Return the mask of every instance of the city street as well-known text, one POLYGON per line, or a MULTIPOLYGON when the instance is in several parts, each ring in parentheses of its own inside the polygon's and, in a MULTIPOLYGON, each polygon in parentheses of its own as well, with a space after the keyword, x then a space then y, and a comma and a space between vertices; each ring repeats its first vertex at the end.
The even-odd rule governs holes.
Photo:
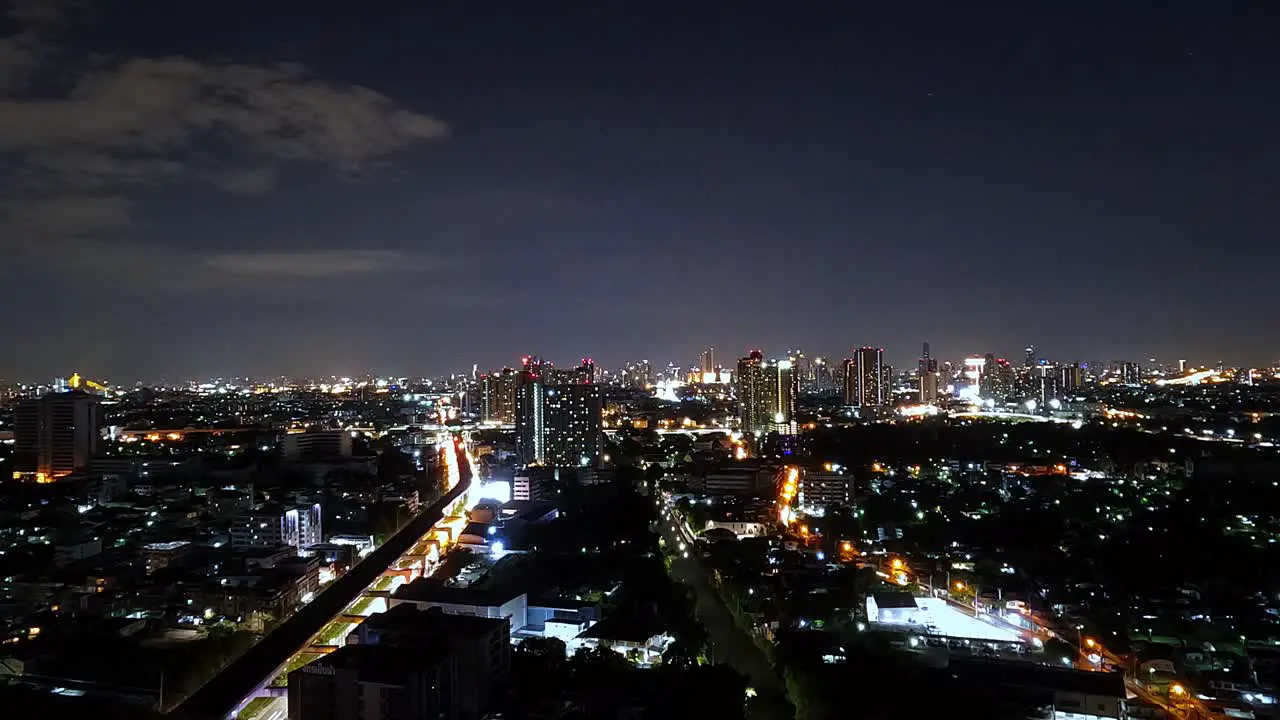
POLYGON ((707 630, 710 645, 709 658, 714 662, 726 663, 745 676, 757 695, 750 702, 750 717, 766 720, 788 720, 794 716, 794 711, 787 699, 782 681, 768 660, 748 635, 735 625, 733 618, 711 586, 692 548, 691 539, 681 521, 676 521, 674 511, 660 516, 660 531, 669 548, 675 552, 671 566, 671 575, 676 580, 690 586, 695 591, 697 615, 707 630), (680 548, 680 543, 685 543, 689 550, 687 558, 680 548))

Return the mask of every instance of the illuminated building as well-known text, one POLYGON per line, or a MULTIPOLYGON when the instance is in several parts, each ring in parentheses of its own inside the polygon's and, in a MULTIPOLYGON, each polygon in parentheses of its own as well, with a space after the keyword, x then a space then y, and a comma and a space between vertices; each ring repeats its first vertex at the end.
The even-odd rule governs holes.
POLYGON ((627 365, 621 373, 621 378, 623 386, 639 389, 645 389, 651 387, 654 383, 654 378, 651 366, 649 361, 645 360, 640 362, 627 365))
POLYGON ((586 361, 573 371, 558 374, 567 382, 553 383, 543 376, 545 364, 538 359, 526 357, 516 381, 516 424, 517 457, 522 464, 561 467, 594 466, 600 462, 603 446, 602 403, 601 388, 590 379, 594 377, 594 364, 586 361))
POLYGON ((102 415, 98 397, 81 391, 48 394, 40 398, 23 401, 14 410, 14 477, 46 482, 87 468, 98 449, 102 424, 102 415))
POLYGON ((1065 391, 1074 391, 1080 389, 1083 384, 1083 372, 1078 362, 1070 365, 1065 365, 1059 368, 1060 380, 1061 388, 1065 391))
POLYGON ((918 364, 918 375, 920 394, 920 402, 926 404, 934 404, 938 398, 938 389, 939 381, 937 360, 931 358, 929 343, 925 341, 922 345, 922 354, 918 364))
POLYGON ((1007 400, 1014 392, 1015 373, 1009 362, 1003 358, 996 358, 989 352, 984 359, 983 370, 979 378, 980 396, 984 399, 1007 400))
POLYGON ((272 548, 287 545, 299 550, 323 542, 321 505, 311 504, 284 509, 266 508, 238 516, 232 522, 230 529, 231 545, 237 549, 256 547, 272 548))
POLYGON ((960 392, 960 397, 967 400, 980 400, 980 385, 986 362, 984 357, 969 357, 964 360, 964 368, 963 375, 968 382, 960 392))
POLYGON ((773 360, 764 365, 762 374, 763 380, 763 414, 767 430, 787 434, 795 434, 795 414, 797 390, 797 377, 792 360, 773 360))
POLYGON ((514 424, 516 415, 516 392, 517 380, 516 371, 510 368, 504 368, 500 371, 482 376, 481 381, 481 407, 482 421, 489 423, 514 424))
POLYGON ((862 347, 854 351, 853 357, 845 360, 844 401, 846 405, 860 407, 880 407, 888 402, 888 388, 886 382, 882 348, 862 347))
POLYGON ((704 377, 715 373, 716 369, 714 351, 714 347, 708 347, 700 354, 699 369, 700 374, 704 377))
POLYGON ((281 441, 282 454, 285 459, 294 461, 321 460, 342 457, 350 457, 352 453, 352 434, 344 430, 311 430, 306 432, 286 435, 281 441))
POLYGON ((1029 345, 1024 352, 1024 368, 1031 368, 1037 365, 1037 358, 1036 347, 1033 345, 1029 345))
POLYGON ((557 467, 588 467, 598 465, 603 451, 602 400, 599 386, 593 383, 579 383, 546 388, 545 408, 549 438, 546 443, 548 464, 557 467))
POLYGON ((754 350, 746 357, 739 359, 736 379, 740 429, 745 435, 764 431, 769 421, 766 410, 763 354, 758 350, 754 350))
POLYGON ((597 381, 596 374, 596 367, 594 361, 590 358, 583 358, 578 366, 571 371, 568 382, 578 384, 593 384, 597 381))
POLYGON ((547 432, 545 403, 546 399, 546 385, 542 373, 542 364, 540 359, 527 356, 523 359, 522 368, 517 375, 516 386, 516 414, 515 418, 517 459, 524 464, 544 464, 547 460, 547 450, 546 446, 547 432))

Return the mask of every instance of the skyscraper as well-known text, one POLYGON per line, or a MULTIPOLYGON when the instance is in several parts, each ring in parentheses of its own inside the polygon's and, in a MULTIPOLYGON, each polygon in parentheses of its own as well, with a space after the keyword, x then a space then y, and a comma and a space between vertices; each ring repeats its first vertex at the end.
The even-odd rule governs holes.
POLYGON ((922 354, 918 364, 918 377, 920 393, 920 401, 928 405, 936 402, 938 398, 938 368, 937 361, 930 356, 930 347, 928 342, 923 342, 922 347, 922 354))
POLYGON ((24 401, 15 410, 14 465, 13 479, 32 479, 38 482, 48 482, 87 468, 98 449, 102 422, 102 416, 98 397, 81 391, 48 394, 41 398, 24 401))
POLYGON ((526 357, 517 379, 515 392, 517 457, 522 464, 561 467, 577 467, 599 464, 603 443, 602 416, 602 397, 599 386, 593 382, 595 364, 587 360, 572 371, 558 373, 564 382, 551 383, 544 373, 545 363, 536 358, 526 357))
POLYGON ((759 350, 754 350, 746 357, 739 359, 737 367, 736 385, 739 414, 740 428, 744 435, 762 431, 770 420, 765 414, 763 355, 759 350))
POLYGON ((845 360, 844 400, 846 405, 861 407, 878 407, 887 403, 888 395, 884 375, 883 348, 862 347, 854 350, 853 357, 845 360))
POLYGON ((767 429, 787 434, 794 434, 795 411, 798 381, 792 360, 772 360, 765 364, 763 371, 763 407, 760 413, 767 429))
POLYGON ((714 349, 713 347, 708 347, 701 352, 699 363, 699 372, 703 378, 716 372, 714 349))
POLYGON ((548 464, 558 467, 582 467, 598 465, 602 454, 603 441, 602 420, 602 399, 599 386, 593 383, 576 383, 546 388, 547 446, 548 464))
POLYGON ((1034 367, 1037 363, 1037 354, 1035 345, 1029 345, 1024 352, 1024 367, 1029 368, 1034 367))
POLYGON ((547 459, 546 439, 547 435, 546 410, 546 385, 542 373, 542 364, 539 358, 527 356, 523 360, 522 368, 517 375, 515 399, 516 409, 515 423, 516 427, 516 452, 519 462, 526 464, 544 464, 547 459))
POLYGON ((515 423, 517 372, 511 368, 504 368, 500 371, 480 377, 482 399, 482 421, 491 423, 510 424, 515 423))

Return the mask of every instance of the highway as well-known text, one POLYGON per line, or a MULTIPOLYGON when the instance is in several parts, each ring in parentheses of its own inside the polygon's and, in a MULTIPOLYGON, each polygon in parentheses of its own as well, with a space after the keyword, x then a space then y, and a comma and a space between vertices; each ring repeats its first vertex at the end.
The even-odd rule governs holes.
MULTIPOLYGON (((404 527, 290 617, 173 710, 176 716, 193 720, 222 720, 235 717, 282 672, 301 661, 300 655, 315 645, 330 645, 332 639, 320 636, 331 623, 343 621, 344 616, 369 614, 373 603, 361 602, 366 592, 373 589, 388 570, 396 567, 406 556, 415 554, 441 521, 465 503, 473 479, 469 454, 460 437, 443 442, 447 490, 438 500, 409 520, 404 527)), ((284 696, 275 696, 268 702, 255 703, 254 717, 263 720, 282 720, 288 714, 284 696)), ((351 629, 349 624, 339 635, 344 636, 351 629)))

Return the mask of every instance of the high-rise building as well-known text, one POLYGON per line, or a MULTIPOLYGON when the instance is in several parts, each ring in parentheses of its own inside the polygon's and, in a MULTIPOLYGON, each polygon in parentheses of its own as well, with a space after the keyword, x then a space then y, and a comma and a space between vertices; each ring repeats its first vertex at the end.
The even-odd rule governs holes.
POLYGON ((762 353, 758 350, 754 350, 746 357, 739 359, 737 369, 736 384, 740 429, 745 435, 764 431, 770 418, 765 414, 764 362, 762 353))
POLYGON ((846 405, 861 407, 877 407, 886 404, 888 399, 882 348, 863 347, 854 350, 853 357, 845 360, 844 399, 846 405))
POLYGON ((585 467, 598 465, 601 458, 603 446, 602 413, 602 399, 599 386, 593 383, 576 383, 546 388, 545 411, 547 421, 547 432, 546 451, 548 464, 557 467, 585 467))
POLYGON ((1035 345, 1029 345, 1024 352, 1024 368, 1030 368, 1037 365, 1037 354, 1035 345))
POLYGON ((518 460, 523 464, 545 464, 547 460, 547 421, 545 404, 547 386, 542 374, 542 364, 539 358, 526 356, 516 378, 516 414, 515 418, 516 434, 516 452, 518 460))
POLYGON ((699 366, 699 374, 704 377, 715 374, 716 370, 714 348, 708 347, 700 353, 699 366))
POLYGON ((763 368, 763 407, 761 411, 768 430, 787 434, 795 434, 795 414, 797 390, 797 376, 792 360, 770 360, 763 368))
POLYGON ((1059 368, 1061 388, 1065 391, 1074 391, 1080 389, 1083 384, 1083 371, 1079 363, 1073 363, 1059 368))
POLYGON ((1013 368, 1005 358, 997 358, 989 352, 984 359, 983 371, 980 378, 980 396, 984 399, 993 399, 999 401, 1007 401, 1014 392, 1015 373, 1013 368))
POLYGON ((939 380, 937 360, 931 357, 929 343, 922 343, 922 354, 918 364, 918 378, 921 403, 930 404, 937 402, 939 380))
POLYGON ((481 376, 481 407, 482 420, 489 423, 514 424, 516 413, 516 400, 517 372, 511 368, 504 368, 500 371, 481 376))
POLYGON ((526 358, 516 380, 516 432, 517 458, 525 465, 569 466, 576 467, 596 465, 600 461, 603 445, 602 398, 599 386, 593 382, 595 365, 586 360, 576 369, 558 375, 564 382, 551 383, 543 375, 544 364, 536 358, 526 358))
POLYGON ((788 352, 788 358, 791 362, 796 379, 796 384, 799 392, 815 392, 814 362, 799 349, 788 352))
POLYGON ((591 358, 583 358, 578 366, 571 371, 568 382, 575 384, 594 384, 596 381, 596 366, 594 362, 591 358))
POLYGON ((30 479, 40 482, 49 482, 77 471, 87 469, 99 446, 102 423, 102 415, 98 397, 81 391, 50 394, 22 402, 15 409, 14 421, 15 431, 14 439, 13 478, 18 479, 30 479))

